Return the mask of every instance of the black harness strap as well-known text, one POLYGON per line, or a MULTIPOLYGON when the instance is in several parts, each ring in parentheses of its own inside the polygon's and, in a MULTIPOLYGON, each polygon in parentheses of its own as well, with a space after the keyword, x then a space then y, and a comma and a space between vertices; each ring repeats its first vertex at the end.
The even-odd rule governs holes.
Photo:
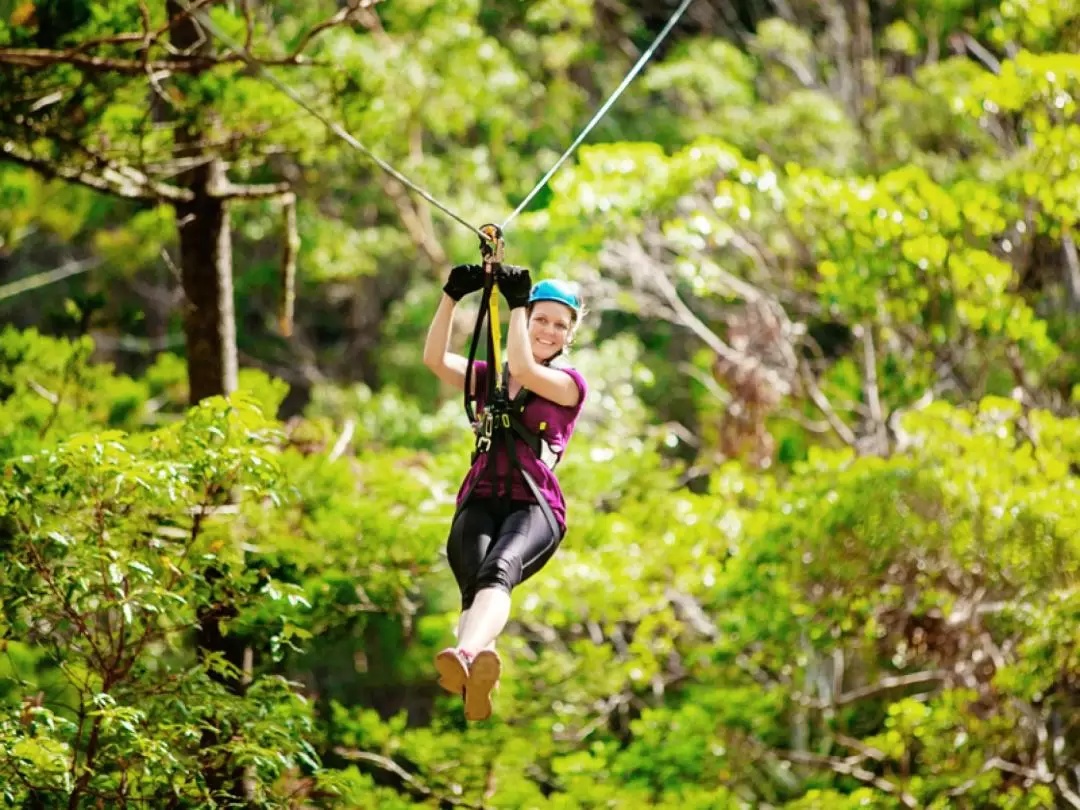
MULTIPOLYGON (((482 291, 477 319, 474 328, 467 359, 467 365, 465 374, 464 397, 465 410, 470 423, 474 425, 478 419, 473 405, 478 399, 473 392, 474 365, 477 349, 484 325, 488 320, 487 315, 490 298, 494 293, 494 273, 485 276, 485 284, 482 291)), ((488 332, 489 356, 490 358, 491 330, 491 324, 488 322, 488 332)))

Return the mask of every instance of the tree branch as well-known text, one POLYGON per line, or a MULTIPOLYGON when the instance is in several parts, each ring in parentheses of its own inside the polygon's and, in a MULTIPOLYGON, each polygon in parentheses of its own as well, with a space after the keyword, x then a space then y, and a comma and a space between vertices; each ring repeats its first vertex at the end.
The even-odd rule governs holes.
MULTIPOLYGON (((165 200, 171 202, 184 202, 193 198, 193 192, 151 180, 143 175, 138 178, 129 176, 111 166, 106 166, 101 175, 71 167, 62 166, 34 156, 11 140, 3 144, 1 157, 35 170, 47 177, 77 183, 101 192, 128 199, 151 200, 165 200)), ((140 174, 131 169, 130 173, 140 174)))
POLYGON ((866 322, 855 327, 855 335, 862 340, 864 351, 863 361, 864 367, 864 390, 873 426, 874 452, 880 455, 888 455, 888 437, 880 399, 877 370, 877 360, 873 337, 873 328, 871 322, 866 322))
POLYGON ((1075 242, 1070 233, 1064 233, 1062 237, 1062 245, 1064 260, 1065 287, 1067 294, 1069 308, 1073 313, 1080 312, 1080 259, 1075 242))
POLYGON ((355 419, 349 418, 346 423, 341 434, 335 443, 329 456, 329 461, 333 462, 339 459, 344 453, 352 439, 355 429, 355 419))
POLYGON ((381 173, 378 180, 385 194, 391 199, 402 223, 417 248, 426 254, 430 263, 436 267, 446 264, 446 255, 440 243, 427 233, 416 206, 407 194, 404 186, 398 180, 381 173))
POLYGON ((959 42, 964 50, 968 51, 974 56, 987 68, 996 75, 1000 73, 1001 67, 1000 61, 994 55, 969 33, 963 33, 957 35, 959 42))
POLYGON ((297 221, 296 200, 295 194, 290 193, 284 197, 284 211, 285 237, 282 260, 282 296, 279 317, 279 328, 282 334, 287 337, 292 336, 295 304, 295 285, 297 258, 300 246, 297 221))
POLYGON ((223 176, 207 188, 209 196, 220 199, 263 199, 284 197, 291 194, 291 184, 285 181, 277 183, 259 184, 239 184, 233 183, 223 176))
POLYGON ((102 260, 98 257, 69 262, 55 269, 43 272, 0 286, 0 301, 28 291, 42 287, 80 273, 87 272, 99 266, 102 260))
POLYGON ((304 50, 319 34, 328 29, 350 21, 357 13, 374 5, 377 0, 348 0, 347 4, 332 16, 314 26, 306 32, 290 54, 290 59, 298 59, 304 50))
MULTIPOLYGON (((222 61, 207 57, 181 57, 165 60, 147 61, 136 59, 97 56, 73 50, 63 51, 35 48, 0 48, 0 64, 36 69, 59 65, 68 65, 100 72, 109 71, 132 75, 142 74, 148 69, 173 73, 188 73, 202 71, 222 61)), ((144 37, 140 34, 131 34, 132 40, 141 42, 144 37)))
POLYGON ((887 676, 872 684, 837 695, 827 706, 819 704, 819 708, 840 706, 856 702, 882 694, 895 689, 914 685, 944 681, 948 676, 948 672, 943 670, 931 670, 899 676, 887 676))
POLYGON ((799 366, 803 383, 809 397, 822 413, 834 431, 844 443, 851 447, 855 447, 857 443, 857 438, 853 432, 834 410, 828 399, 818 386, 813 374, 808 365, 805 361, 800 361, 799 366))
POLYGON ((245 31, 244 50, 250 52, 254 38, 255 28, 255 19, 252 4, 252 0, 242 0, 242 8, 245 20, 245 31))
POLYGON ((918 806, 916 799, 896 784, 885 779, 861 767, 857 764, 849 761, 808 752, 794 751, 780 751, 772 749, 768 749, 771 754, 778 758, 801 764, 826 767, 837 773, 851 777, 872 785, 879 790, 896 796, 906 807, 914 808, 918 806))
MULTIPOLYGON (((69 51, 57 51, 35 48, 0 48, 0 64, 36 69, 41 69, 57 65, 69 65, 96 72, 112 72, 129 75, 138 75, 150 70, 167 74, 178 73, 199 73, 218 66, 246 62, 245 56, 231 55, 218 57, 206 56, 179 56, 162 60, 147 60, 116 57, 105 57, 69 51)), ((299 66, 315 64, 301 56, 272 59, 255 59, 258 63, 266 67, 281 66, 299 66)), ((143 35, 135 35, 140 42, 143 35)))
POLYGON ((448 796, 437 793, 388 757, 361 750, 351 749, 339 746, 334 749, 335 753, 350 761, 367 762, 398 777, 406 788, 415 795, 429 799, 433 798, 439 801, 441 807, 459 807, 480 809, 481 806, 448 796))
POLYGON ((738 351, 726 343, 700 320, 683 301, 661 265, 652 259, 635 240, 622 245, 622 258, 629 263, 642 268, 647 278, 663 296, 674 311, 680 323, 694 333, 719 357, 745 375, 761 375, 770 387, 781 396, 789 394, 792 388, 787 380, 765 364, 738 351))

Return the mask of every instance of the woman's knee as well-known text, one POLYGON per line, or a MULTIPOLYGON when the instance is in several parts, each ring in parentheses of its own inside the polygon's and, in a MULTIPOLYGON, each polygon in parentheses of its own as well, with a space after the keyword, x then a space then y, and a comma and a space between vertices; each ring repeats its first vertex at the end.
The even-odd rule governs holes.
POLYGON ((452 523, 446 546, 447 560, 463 596, 463 610, 470 606, 475 590, 473 583, 491 544, 495 528, 492 516, 480 507, 474 506, 465 506, 459 511, 452 523))
POLYGON ((480 567, 475 578, 475 592, 487 588, 498 588, 509 593, 521 582, 523 567, 523 562, 519 555, 503 555, 493 554, 486 559, 480 567))

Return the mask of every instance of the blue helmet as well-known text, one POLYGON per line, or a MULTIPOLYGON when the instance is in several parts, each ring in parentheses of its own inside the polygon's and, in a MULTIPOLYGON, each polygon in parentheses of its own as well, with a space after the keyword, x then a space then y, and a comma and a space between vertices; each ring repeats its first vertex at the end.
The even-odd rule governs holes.
POLYGON ((581 304, 579 296, 574 292, 570 285, 563 281, 546 279, 540 281, 533 286, 528 301, 530 305, 539 301, 550 300, 566 305, 574 312, 575 316, 580 314, 581 304))

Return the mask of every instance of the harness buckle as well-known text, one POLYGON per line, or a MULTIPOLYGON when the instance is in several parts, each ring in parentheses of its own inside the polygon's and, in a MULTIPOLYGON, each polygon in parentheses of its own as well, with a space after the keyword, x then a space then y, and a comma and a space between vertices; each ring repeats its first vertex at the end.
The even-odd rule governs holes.
POLYGON ((478 426, 477 433, 476 451, 479 453, 486 453, 490 449, 494 418, 491 409, 487 408, 484 413, 481 421, 478 426))

